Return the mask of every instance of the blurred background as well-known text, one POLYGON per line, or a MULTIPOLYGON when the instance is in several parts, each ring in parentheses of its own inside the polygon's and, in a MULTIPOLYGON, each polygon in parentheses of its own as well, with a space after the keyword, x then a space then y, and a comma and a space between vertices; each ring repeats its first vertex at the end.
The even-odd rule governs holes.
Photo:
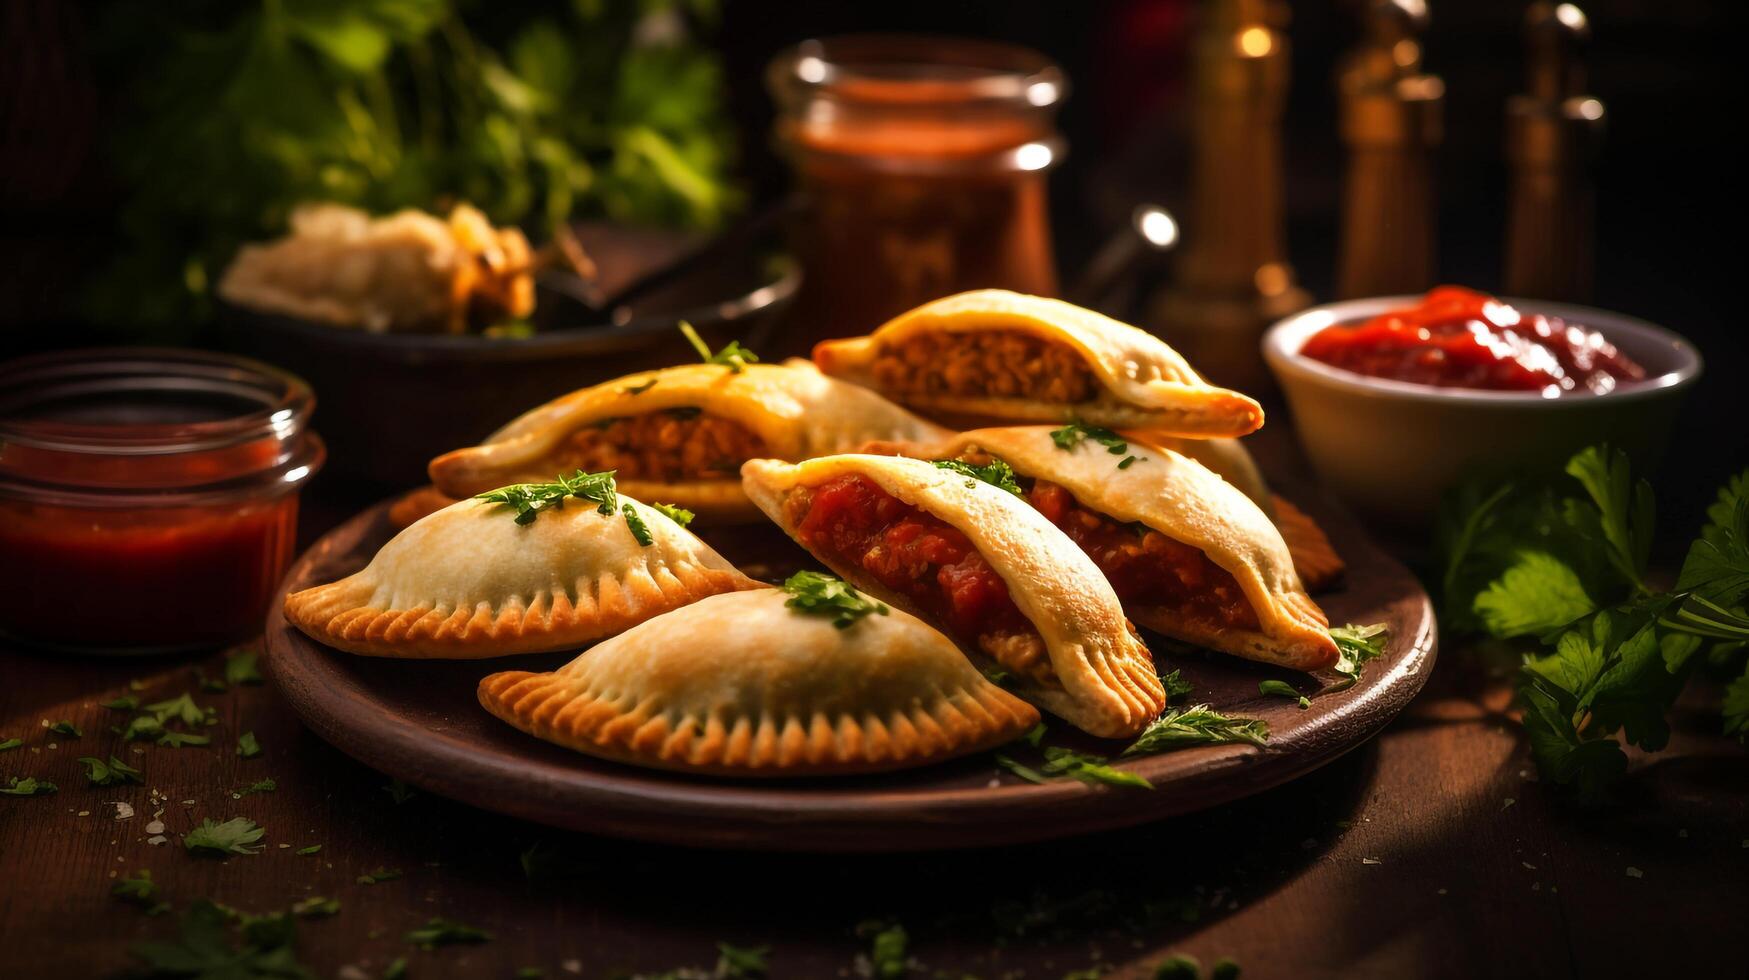
MULTIPOLYGON (((1005 0, 830 4, 797 0, 578 0, 563 2, 400 0, 77 4, 52 0, 11 0, 0 15, 0 353, 116 342, 217 344, 212 284, 240 244, 281 234, 294 203, 325 198, 381 211, 464 199, 539 241, 566 218, 714 233, 784 198, 793 176, 774 148, 766 66, 779 51, 807 38, 870 31, 928 32, 1019 43, 1055 59, 1071 82, 1057 121, 1069 149, 1050 179, 1051 234, 1061 278, 1070 282, 1143 200, 1180 212, 1189 203, 1189 52, 1195 5, 1187 0, 1123 0, 1078 4, 1005 0)), ((1707 358, 1708 377, 1685 405, 1680 433, 1656 482, 1667 504, 1660 515, 1687 534, 1717 484, 1749 457, 1749 406, 1740 380, 1749 366, 1740 313, 1743 5, 1702 0, 1590 0, 1586 88, 1609 107, 1597 161, 1594 304, 1667 325, 1692 339, 1707 358)), ((1523 2, 1434 0, 1423 39, 1423 68, 1445 80, 1444 135, 1434 153, 1438 280, 1501 292, 1507 193, 1504 104, 1524 87, 1523 2)), ((1360 37, 1358 3, 1295 2, 1282 141, 1286 253, 1313 300, 1334 299, 1344 165, 1334 81, 1340 56, 1360 37)), ((1170 278, 1172 254, 1125 272, 1129 277, 1170 278)))

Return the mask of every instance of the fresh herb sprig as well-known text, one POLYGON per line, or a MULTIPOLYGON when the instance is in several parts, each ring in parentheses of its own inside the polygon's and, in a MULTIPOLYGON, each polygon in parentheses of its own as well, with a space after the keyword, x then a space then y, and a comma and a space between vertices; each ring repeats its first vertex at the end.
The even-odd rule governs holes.
POLYGON ((1178 709, 1169 709, 1153 721, 1121 755, 1131 756, 1163 752, 1196 745, 1232 743, 1246 743, 1261 747, 1265 745, 1269 736, 1268 724, 1260 719, 1236 718, 1217 711, 1206 703, 1178 709))
POLYGON ((200 853, 226 857, 233 855, 251 855, 259 852, 263 847, 259 843, 265 835, 265 830, 248 818, 236 817, 221 823, 208 818, 182 838, 184 846, 192 853, 200 853))
POLYGON ((1086 424, 1077 420, 1049 433, 1058 450, 1073 451, 1084 441, 1091 440, 1104 447, 1109 454, 1124 457, 1117 465, 1117 469, 1127 469, 1137 461, 1146 461, 1147 457, 1130 454, 1128 441, 1110 429, 1086 424))
POLYGON ((992 458, 987 464, 976 466, 960 460, 951 459, 934 461, 936 467, 963 475, 971 479, 965 485, 970 488, 976 482, 983 482, 1018 496, 1024 497, 1024 492, 1018 483, 1016 473, 1007 462, 998 458, 992 458))
POLYGON ((890 609, 883 603, 865 597, 848 583, 833 576, 811 571, 800 571, 789 577, 779 588, 791 596, 785 603, 786 607, 805 613, 833 617, 833 625, 839 629, 847 629, 864 617, 872 614, 887 615, 890 609))
POLYGON ((695 513, 685 508, 674 505, 662 503, 651 503, 650 507, 667 517, 683 528, 688 527, 695 518, 695 513))
POLYGON ((81 757, 77 760, 87 767, 86 777, 90 785, 100 785, 104 786, 129 783, 144 784, 143 772, 119 760, 111 754, 106 762, 98 757, 81 757))
POLYGON ((1360 679, 1366 664, 1384 654, 1389 635, 1388 624, 1378 623, 1364 626, 1350 624, 1333 628, 1329 632, 1339 651, 1339 659, 1333 670, 1345 678, 1334 687, 1339 690, 1352 686, 1360 679))
POLYGON ((739 341, 733 340, 719 350, 713 353, 694 327, 688 321, 682 320, 676 325, 704 363, 726 366, 733 374, 742 373, 750 363, 756 363, 760 360, 755 353, 741 345, 739 341))
POLYGON ((579 468, 570 478, 558 473, 553 482, 515 484, 477 495, 475 500, 506 505, 516 509, 515 524, 530 525, 544 509, 562 506, 565 500, 573 497, 595 503, 600 514, 613 515, 618 505, 614 472, 587 473, 579 468))

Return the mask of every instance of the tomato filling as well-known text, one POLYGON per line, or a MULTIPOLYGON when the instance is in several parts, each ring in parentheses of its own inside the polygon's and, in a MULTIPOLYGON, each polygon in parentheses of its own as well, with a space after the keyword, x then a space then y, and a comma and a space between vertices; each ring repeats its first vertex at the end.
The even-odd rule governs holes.
POLYGON ((953 333, 922 333, 883 346, 871 367, 876 383, 885 390, 910 393, 1023 398, 1070 404, 1094 400, 1099 388, 1082 355, 1069 345, 1012 329, 953 333))
POLYGON ((614 470, 619 480, 642 480, 656 482, 679 482, 718 479, 739 479, 739 468, 746 460, 769 455, 761 438, 737 422, 682 408, 611 419, 578 430, 569 437, 553 461, 558 470, 581 469, 591 472, 614 470))
POLYGON ((836 478, 817 487, 797 489, 785 502, 787 516, 803 544, 836 564, 861 568, 885 587, 905 597, 932 619, 945 625, 962 643, 976 646, 1004 668, 1044 682, 1053 679, 1048 654, 1037 631, 1016 606, 1005 583, 962 532, 926 512, 898 500, 868 478, 853 474, 836 478))
POLYGON ((1127 606, 1159 606, 1209 627, 1224 629, 1258 629, 1258 619, 1234 577, 1211 561, 1202 551, 1150 528, 1123 523, 1081 505, 1065 487, 1043 480, 1035 480, 1026 497, 1030 503, 1077 544, 1103 572, 1121 601, 1127 606))

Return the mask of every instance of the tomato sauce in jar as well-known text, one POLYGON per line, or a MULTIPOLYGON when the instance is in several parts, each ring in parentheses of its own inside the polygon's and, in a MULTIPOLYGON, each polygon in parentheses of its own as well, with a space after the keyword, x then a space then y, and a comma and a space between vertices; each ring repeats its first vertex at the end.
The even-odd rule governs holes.
POLYGON ((216 646, 248 638, 260 630, 267 607, 295 547, 299 489, 322 464, 324 447, 307 425, 315 400, 303 382, 270 367, 242 359, 190 351, 119 349, 69 352, 25 359, 0 367, 0 634, 37 645, 96 653, 142 653, 216 646))
POLYGON ((1556 317, 1524 313, 1494 297, 1461 287, 1442 286, 1429 291, 1415 307, 1386 312, 1358 325, 1330 325, 1309 338, 1299 352, 1309 358, 1364 375, 1432 386, 1505 391, 1537 391, 1549 397, 1580 393, 1605 394, 1623 383, 1645 379, 1645 370, 1610 344, 1600 333, 1556 317))

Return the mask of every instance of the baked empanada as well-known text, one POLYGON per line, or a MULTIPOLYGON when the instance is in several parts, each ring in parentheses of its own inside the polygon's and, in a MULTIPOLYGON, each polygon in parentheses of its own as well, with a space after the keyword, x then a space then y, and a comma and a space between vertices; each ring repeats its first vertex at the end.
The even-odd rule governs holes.
POLYGON ((1121 737, 1138 733, 1165 706, 1165 696, 1150 655, 1125 618, 1117 596, 1089 558, 1035 510, 1007 492, 919 460, 868 455, 838 455, 792 464, 774 460, 752 460, 742 468, 748 495, 796 541, 856 586, 941 626, 968 648, 1011 674, 1011 690, 1096 736, 1121 737))
POLYGON ((1260 427, 1265 417, 1258 403, 1242 394, 1207 384, 1169 345, 1142 330, 1069 303, 999 290, 979 290, 939 299, 898 316, 867 336, 821 342, 812 354, 823 372, 864 385, 924 414, 956 422, 1059 422, 1077 417, 1095 425, 1202 437, 1243 435, 1260 427))
POLYGON ((757 520, 758 513, 743 493, 738 470, 746 459, 768 457, 797 460, 849 450, 871 439, 917 440, 943 437, 947 432, 863 388, 823 376, 810 362, 794 359, 778 365, 751 364, 737 373, 722 365, 694 364, 632 375, 575 392, 527 412, 490 437, 485 444, 449 453, 431 462, 430 474, 438 489, 454 497, 469 496, 508 483, 545 479, 574 469, 614 471, 622 491, 637 497, 673 503, 714 521, 757 520))
POLYGON ((285 618, 312 637, 337 649, 373 656, 434 659, 475 659, 571 647, 617 633, 654 616, 717 593, 760 587, 709 547, 658 510, 616 494, 610 513, 602 513, 596 503, 576 498, 541 508, 536 519, 523 524, 510 506, 481 500, 462 500, 416 522, 389 540, 364 569, 339 581, 294 593, 285 599, 285 618))
POLYGON ((976 429, 931 446, 907 447, 899 451, 933 460, 956 460, 979 470, 984 478, 1008 478, 1028 503, 1071 538, 1098 566, 1135 622, 1166 635, 1246 658, 1305 670, 1332 666, 1338 655, 1325 615, 1304 590, 1281 534, 1251 500, 1202 464, 1169 450, 1139 443, 1103 445, 1074 428, 1035 427, 976 429))
POLYGON ((897 609, 837 627, 832 617, 787 607, 788 593, 770 588, 715 596, 650 620, 587 651, 554 673, 505 672, 486 677, 478 687, 479 702, 494 715, 532 735, 594 756, 667 769, 737 776, 784 776, 881 771, 920 765, 991 748, 1017 738, 1039 720, 1035 709, 985 680, 944 635, 897 609))

